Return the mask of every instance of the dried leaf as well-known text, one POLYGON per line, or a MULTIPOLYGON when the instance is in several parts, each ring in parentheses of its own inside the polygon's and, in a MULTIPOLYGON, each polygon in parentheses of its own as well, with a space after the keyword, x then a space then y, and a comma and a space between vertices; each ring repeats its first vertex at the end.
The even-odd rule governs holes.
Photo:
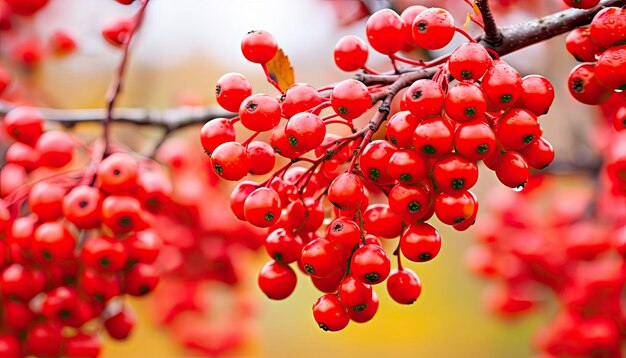
POLYGON ((468 30, 469 26, 470 23, 472 19, 472 15, 468 13, 466 17, 466 19, 463 28, 466 32, 468 30))
POLYGON ((279 48, 275 56, 266 64, 269 76, 273 80, 277 83, 279 87, 282 91, 286 91, 288 87, 295 83, 295 79, 293 67, 292 67, 288 57, 284 54, 283 50, 279 48))

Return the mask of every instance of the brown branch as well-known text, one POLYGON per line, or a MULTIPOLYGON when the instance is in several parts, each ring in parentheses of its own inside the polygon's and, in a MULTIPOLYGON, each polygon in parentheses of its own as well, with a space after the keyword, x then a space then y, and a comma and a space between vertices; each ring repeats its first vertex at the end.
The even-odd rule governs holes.
POLYGON ((495 47, 501 46, 504 38, 499 28, 496 24, 493 14, 489 5, 489 0, 475 0, 476 5, 480 11, 483 22, 484 28, 484 32, 483 41, 495 47))
POLYGON ((142 23, 149 0, 142 0, 140 9, 139 9, 134 18, 134 23, 125 40, 121 59, 116 72, 110 85, 105 97, 106 103, 106 108, 105 117, 103 123, 104 155, 106 156, 108 152, 110 139, 110 125, 113 120, 113 116, 112 114, 115 103, 121 91, 123 80, 129 56, 129 51, 132 40, 142 23))
POLYGON ((490 43, 485 35, 481 40, 481 44, 486 47, 494 49, 499 55, 504 55, 568 32, 576 28, 589 24, 597 12, 606 7, 620 7, 626 5, 626 0, 602 0, 598 6, 589 10, 570 9, 556 13, 537 19, 514 25, 502 27, 500 29, 503 39, 500 45, 495 46, 490 43))
MULTIPOLYGON (((116 108, 113 121, 117 123, 126 123, 143 126, 150 126, 162 128, 170 132, 192 125, 204 124, 205 122, 216 118, 233 117, 233 113, 225 111, 217 106, 210 106, 206 107, 183 107, 164 110, 159 110, 136 108, 116 108)), ((105 121, 106 117, 106 109, 63 109, 37 108, 46 121, 59 123, 67 127, 71 127, 77 124, 86 123, 100 123, 105 121)), ((5 101, 0 100, 0 116, 6 115, 15 105, 5 101)))

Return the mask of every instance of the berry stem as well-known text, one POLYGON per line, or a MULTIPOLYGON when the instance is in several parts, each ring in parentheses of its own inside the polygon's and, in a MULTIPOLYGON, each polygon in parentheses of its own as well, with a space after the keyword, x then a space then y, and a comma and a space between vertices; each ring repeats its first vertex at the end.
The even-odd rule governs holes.
POLYGON ((105 96, 106 104, 106 108, 105 117, 103 122, 104 156, 108 155, 110 140, 110 129, 113 118, 112 114, 115 103, 122 89, 122 84, 126 69, 130 51, 129 51, 132 40, 135 34, 140 27, 144 17, 149 0, 142 0, 141 5, 134 17, 134 23, 132 28, 129 32, 125 41, 123 48, 122 56, 116 72, 105 96))
POLYGON ((422 60, 415 60, 401 56, 396 53, 394 53, 389 56, 394 60, 395 60, 409 64, 420 66, 425 66, 425 62, 422 60))
POLYGON ((497 47, 501 45, 504 39, 504 38, 498 26, 497 25, 489 4, 489 0, 476 0, 475 3, 476 7, 480 10, 480 14, 481 14, 484 32, 483 40, 487 43, 495 47, 497 47))
POLYGON ((366 72, 376 75, 380 74, 380 72, 375 70, 370 67, 366 65, 363 65, 362 69, 366 72))
POLYGON ((255 132, 247 139, 242 143, 240 144, 243 146, 247 148, 248 146, 261 132, 255 132))
POLYGON ((473 42, 471 43, 475 43, 478 41, 475 39, 468 33, 463 29, 458 27, 455 27, 455 31, 461 34, 469 40, 467 41, 473 42))
POLYGON ((314 107, 308 110, 309 113, 313 113, 318 112, 322 110, 331 106, 331 105, 330 101, 325 101, 314 107))

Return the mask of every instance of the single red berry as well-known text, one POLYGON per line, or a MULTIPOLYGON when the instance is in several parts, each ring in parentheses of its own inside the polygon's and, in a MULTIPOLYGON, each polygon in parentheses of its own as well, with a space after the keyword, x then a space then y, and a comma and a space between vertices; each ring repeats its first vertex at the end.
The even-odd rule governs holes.
POLYGON ((443 9, 433 7, 421 12, 416 16, 412 25, 412 33, 413 39, 418 46, 428 50, 435 50, 440 49, 447 45, 453 38, 455 31, 455 26, 453 17, 449 12, 443 9))
POLYGON ((355 247, 360 243, 361 237, 361 231, 356 222, 345 217, 338 217, 327 226, 325 238, 334 244, 333 245, 341 251, 350 255, 355 247))
POLYGON ((408 147, 411 145, 413 133, 420 121, 420 120, 408 111, 402 111, 394 114, 386 123, 386 139, 398 148, 403 148, 408 147))
POLYGON ((400 216, 409 223, 424 220, 429 212, 433 202, 433 197, 431 192, 426 186, 421 183, 414 186, 399 184, 393 187, 389 193, 389 206, 391 210, 400 216))
POLYGON ((323 142, 326 132, 326 127, 324 123, 317 115, 311 113, 303 112, 294 115, 289 120, 285 128, 285 134, 290 145, 294 147, 297 150, 307 152, 316 148, 323 142))
POLYGON ((8 358, 20 358, 24 356, 22 349, 21 343, 17 336, 8 333, 0 334, 0 356, 8 358))
POLYGON ((449 193, 458 193, 472 188, 478 182, 478 168, 475 162, 456 154, 452 154, 440 159, 435 163, 433 173, 433 180, 438 186, 440 190, 449 193))
POLYGON ((334 60, 336 65, 342 70, 347 72, 356 71, 362 68, 366 63, 368 56, 368 48, 366 43, 359 37, 352 35, 346 35, 339 40, 335 46, 334 51, 334 60))
POLYGON ((555 95, 554 88, 548 79, 542 76, 536 75, 530 75, 524 77, 522 81, 522 93, 520 98, 516 105, 516 106, 531 110, 535 115, 539 116, 547 113, 554 99, 555 95))
POLYGON ((17 263, 14 263, 4 268, 0 274, 0 289, 4 298, 13 301, 19 301, 27 303, 35 296, 44 290, 45 286, 45 274, 40 270, 29 269, 17 263))
POLYGON ((36 149, 28 145, 20 142, 13 142, 8 148, 6 152, 5 159, 7 163, 12 163, 20 166, 24 168, 29 171, 36 169, 40 166, 39 159, 40 155, 36 149))
POLYGON ((341 82, 333 88, 330 99, 331 105, 335 112, 341 117, 348 120, 354 119, 365 113, 372 105, 372 98, 366 85, 359 81, 349 79, 341 82))
POLYGON ((412 149, 402 149, 397 151, 390 157, 387 170, 390 176, 401 183, 410 184, 416 184, 426 177, 429 173, 429 164, 425 158, 412 149))
POLYGON ((454 146, 458 154, 468 159, 476 161, 485 159, 495 151, 496 147, 496 138, 495 134, 489 125, 481 120, 472 121, 461 123, 456 129, 454 137, 454 146))
POLYGON ((596 78, 605 86, 614 90, 626 90, 626 45, 622 45, 607 49, 599 56, 595 68, 596 78))
POLYGON ((141 263, 137 263, 126 272, 124 284, 124 292, 132 296, 143 296, 153 291, 159 282, 159 275, 155 268, 151 265, 141 263))
POLYGON ((43 263, 58 262, 74 258, 74 252, 76 241, 71 232, 60 222, 48 222, 38 226, 34 233, 33 251, 37 259, 43 263))
POLYGON ((104 236, 98 235, 87 238, 80 255, 82 261, 85 265, 93 268, 99 271, 108 272, 116 272, 123 268, 126 263, 127 257, 125 246, 118 240, 104 236))
POLYGON ((575 67, 570 73, 568 80, 568 87, 571 94, 575 99, 582 103, 589 105, 597 105, 606 101, 612 92, 609 88, 600 83, 595 73, 594 65, 589 63, 584 63, 575 67))
POLYGON ((60 355, 63 342, 62 331, 63 325, 53 322, 41 322, 34 325, 28 330, 24 343, 24 349, 28 355, 51 357, 55 357, 60 355))
POLYGON ((124 153, 113 153, 102 161, 98 167, 97 176, 97 182, 101 190, 108 194, 127 193, 132 191, 136 187, 136 183, 138 172, 138 163, 130 154, 124 153))
POLYGON ((375 315, 378 309, 379 305, 379 300, 378 296, 375 291, 372 291, 371 299, 366 305, 365 309, 361 311, 357 311, 353 310, 349 311, 350 315, 350 319, 354 322, 360 323, 364 323, 370 321, 375 315))
POLYGON ((219 105, 226 110, 232 112, 238 112, 241 104, 244 100, 252 94, 252 88, 248 80, 241 74, 232 72, 222 75, 217 81, 215 89, 216 99, 219 105))
POLYGON ((338 292, 340 300, 349 311, 361 311, 365 310, 372 297, 372 286, 363 282, 354 274, 348 274, 342 281, 339 287, 339 292, 338 292))
POLYGON ((490 56, 486 49, 481 45, 477 43, 467 43, 463 44, 453 51, 448 61, 448 68, 452 76, 459 81, 468 80, 478 81, 492 65, 492 61, 490 56))
POLYGON ((526 147, 520 151, 520 154, 524 156, 527 161, 529 166, 536 169, 542 169, 548 166, 554 159, 555 155, 554 150, 551 144, 543 137, 540 137, 535 139, 526 147))
POLYGON ((83 229, 93 229, 100 226, 100 212, 103 199, 103 195, 99 189, 86 185, 80 185, 71 190, 68 194, 64 196, 62 208, 64 217, 78 228, 83 229))
POLYGON ((2 121, 3 122, 6 133, 14 139, 18 141, 31 146, 34 147, 38 139, 43 133, 43 117, 36 108, 22 106, 10 110, 4 117, 2 121))
POLYGON ((438 158, 452 151, 454 139, 454 132, 452 124, 446 118, 431 118, 423 121, 417 126, 413 135, 412 143, 416 151, 429 157, 438 158))
POLYGON ((263 64, 268 62, 276 55, 278 48, 277 42, 271 34, 265 31, 250 31, 243 37, 241 44, 241 51, 246 59, 251 62, 263 64))
POLYGON ((51 221, 56 220, 62 213, 62 202, 66 192, 64 188, 58 185, 50 184, 49 182, 41 181, 33 185, 29 194, 28 199, 29 207, 32 213, 36 214, 40 222, 51 221))
POLYGON ((596 43, 591 36, 590 27, 582 27, 572 30, 565 39, 566 48, 571 55, 579 62, 596 62, 596 55, 602 52, 601 46, 596 43))
POLYGON ((268 131, 273 129, 279 124, 281 117, 281 109, 280 102, 275 98, 266 94, 255 94, 246 98, 241 104, 239 108, 239 117, 244 127, 253 131, 260 132, 268 131))
POLYGON ((529 167, 527 162, 523 156, 518 153, 513 151, 509 151, 501 155, 496 165, 495 170, 498 179, 505 185, 512 188, 516 188, 524 185, 528 179, 529 173, 529 167))
POLYGON ((500 63, 488 69, 481 82, 481 86, 491 108, 498 110, 504 110, 509 108, 517 102, 522 93, 522 77, 514 68, 504 63, 500 63))
POLYGON ((534 113, 524 109, 516 108, 503 114, 495 126, 495 133, 499 142, 505 150, 519 150, 525 147, 529 144, 536 138, 540 137, 542 133, 541 128, 534 113))
POLYGON ((136 315, 128 305, 124 305, 120 311, 104 320, 104 326, 108 334, 114 339, 119 340, 123 340, 129 337, 132 330, 135 325, 137 320, 136 315))
POLYGON ((563 0, 565 4, 571 7, 583 9, 589 9, 594 7, 598 5, 600 0, 563 0))
POLYGON ((329 276, 323 277, 310 276, 312 282, 316 288, 320 291, 324 293, 336 293, 342 280, 345 275, 345 267, 342 268, 329 276))
POLYGON ((363 200, 364 196, 364 190, 362 180, 355 174, 346 172, 338 176, 330 185, 328 189, 328 200, 336 207, 343 210, 349 210, 357 208, 363 200))
POLYGON ((359 159, 359 167, 364 176, 377 183, 381 184, 385 184, 393 182, 393 178, 389 175, 388 168, 389 161, 394 153, 398 150, 398 149, 387 141, 381 140, 375 140, 366 145, 359 159))
POLYGON ((293 269, 287 265, 271 260, 264 265, 259 274, 258 279, 258 284, 260 288, 270 299, 281 300, 286 298, 291 295, 295 288, 297 283, 297 278, 293 269))
POLYGON ((481 87, 474 83, 468 82, 460 82, 448 90, 445 100, 445 112, 450 118, 458 122, 464 122, 477 119, 482 119, 487 109, 487 103, 485 95, 481 87))
POLYGON ((319 327, 325 331, 337 331, 341 330, 347 326, 350 320, 350 315, 345 307, 337 296, 333 294, 325 294, 316 301, 312 308, 315 321, 318 323, 319 327))
POLYGON ((289 143, 287 135, 285 133, 285 126, 277 126, 272 132, 269 142, 275 152, 283 157, 292 159, 299 157, 305 153, 300 151, 299 151, 289 143))
POLYGON ((145 208, 152 213, 156 213, 163 212, 170 205, 173 192, 172 184, 163 171, 157 169, 155 170, 145 170, 140 172, 137 181, 137 197, 145 208))
POLYGON ((208 122, 201 128, 200 137, 202 145, 206 153, 210 154, 220 145, 227 142, 235 142, 235 129, 229 118, 218 118, 208 122))
POLYGON ((132 231, 144 229, 146 225, 143 216, 144 212, 139 201, 134 197, 123 195, 113 195, 105 198, 102 203, 101 212, 101 216, 102 224, 106 225, 114 234, 124 234, 132 231))
POLYGON ((247 149, 238 142, 227 142, 218 146, 213 152, 211 156, 211 165, 216 174, 225 180, 234 181, 240 180, 247 175, 250 169, 250 161, 247 153, 247 149))
POLYGON ((47 4, 49 0, 6 0, 5 3, 10 7, 12 12, 18 15, 23 16, 27 16, 25 17, 31 16, 37 12, 47 4))
POLYGON ((307 243, 302 250, 301 257, 301 263, 307 273, 313 276, 322 277, 327 277, 333 274, 342 267, 343 254, 340 250, 336 248, 331 241, 322 238, 318 238, 307 243))
POLYGON ((386 55, 390 55, 400 50, 405 45, 405 24, 401 17, 394 11, 390 9, 382 9, 371 15, 367 20, 365 30, 368 41, 374 50, 386 55))
POLYGON ((397 237, 401 234, 402 226, 402 219, 399 215, 392 211, 388 205, 384 204, 372 204, 363 212, 364 228, 368 233, 385 238, 393 238, 397 237))
POLYGON ((265 248, 269 256, 279 263, 288 264, 296 261, 300 258, 304 244, 300 236, 291 233, 282 228, 280 228, 271 232, 267 237, 265 241, 265 248))
POLYGON ((472 216, 474 213, 477 203, 475 195, 469 191, 465 191, 453 194, 444 192, 440 193, 437 197, 434 204, 436 217, 443 223, 449 225, 453 225, 461 223, 472 216))
MULTIPOLYGON (((280 100, 283 115, 289 118, 298 113, 310 110, 324 102, 325 100, 320 94, 315 87, 305 83, 295 83, 289 87, 281 97, 280 100)), ((319 111, 315 110, 313 114, 319 115, 319 111)))
POLYGON ((269 227, 276 223, 280 217, 281 211, 278 194, 273 190, 265 187, 261 187, 256 189, 245 198, 243 209, 246 220, 251 224, 258 227, 269 227))
POLYGON ((97 335, 91 335, 80 332, 74 336, 67 338, 65 345, 65 353, 68 358, 95 358, 101 355, 100 354, 102 349, 102 343, 101 338, 97 335))
POLYGON ((391 267, 390 261, 384 249, 377 245, 364 245, 355 251, 351 259, 350 267, 353 274, 364 283, 371 284, 377 284, 383 282, 388 277, 391 267))
POLYGON ((134 263, 140 262, 138 263, 152 264, 157 258, 163 245, 163 241, 156 231, 150 230, 142 230, 134 233, 127 237, 123 242, 126 252, 127 262, 134 263))
POLYGON ((426 223, 418 223, 408 226, 402 234, 400 241, 400 248, 403 255, 412 262, 425 262, 434 259, 438 254, 441 248, 441 238, 439 233, 436 228, 426 223))
POLYGON ((428 9, 427 7, 420 5, 411 5, 404 9, 400 15, 404 23, 403 28, 405 42, 403 46, 402 50, 407 51, 414 49, 416 45, 413 40, 412 33, 412 25, 416 16, 423 11, 428 9))
POLYGON ((70 54, 75 51, 77 46, 75 41, 72 35, 66 31, 62 30, 56 30, 51 34, 50 39, 50 45, 52 49, 56 54, 61 56, 70 54))
POLYGON ((86 268, 78 277, 78 289, 93 300, 100 302, 107 302, 113 298, 121 294, 121 281, 120 276, 110 273, 99 272, 90 268, 86 268))
POLYGON ((591 35, 594 41, 603 48, 608 48, 626 39, 626 26, 623 19, 626 14, 626 9, 618 7, 605 7, 596 14, 591 22, 590 29, 591 35))
POLYGON ((414 82, 407 90, 404 95, 404 102, 408 111, 417 118, 422 119, 434 116, 440 116, 444 105, 445 98, 445 94, 439 83, 429 79, 421 79, 414 82))
POLYGON ((244 205, 245 201, 250 194, 258 188, 258 186, 256 183, 249 181, 243 181, 238 184, 232 191, 230 197, 229 203, 232 211, 239 220, 245 221, 244 209, 244 205))
POLYGON ((135 25, 133 20, 127 19, 118 19, 106 25, 102 30, 102 35, 107 42, 113 46, 118 48, 122 47, 127 40, 131 31, 132 31, 135 25))
POLYGON ((402 269, 393 270, 390 275, 387 281, 387 291, 393 300, 401 304, 412 304, 417 300, 421 293, 422 289, 422 285, 420 280, 416 273, 410 269, 406 268, 400 268, 402 269))
POLYGON ((270 173, 273 169, 276 161, 275 153, 272 148, 268 143, 260 141, 252 141, 248 146, 247 150, 250 166, 249 172, 254 175, 262 175, 270 173))
POLYGON ((64 132, 58 131, 50 131, 43 133, 37 141, 35 148, 40 154, 39 165, 55 168, 59 168, 63 167, 71 162, 75 145, 74 140, 64 132))

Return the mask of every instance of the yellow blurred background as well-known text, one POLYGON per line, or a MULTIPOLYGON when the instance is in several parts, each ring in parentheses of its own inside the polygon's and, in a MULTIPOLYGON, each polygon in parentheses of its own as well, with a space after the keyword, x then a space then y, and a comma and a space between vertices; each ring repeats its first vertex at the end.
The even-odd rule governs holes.
MULTIPOLYGON (((552 313, 549 307, 539 313, 514 321, 503 321, 483 308, 481 297, 486 284, 473 276, 464 266, 464 253, 472 242, 472 231, 461 233, 443 229, 443 250, 432 263, 407 265, 417 272, 423 282, 423 291, 419 300, 411 306, 402 306, 391 301, 383 284, 375 288, 381 299, 379 312, 371 322, 364 324, 351 323, 344 331, 335 333, 324 332, 316 326, 310 308, 319 295, 307 278, 298 271, 299 284, 294 294, 284 301, 269 301, 256 286, 256 274, 267 258, 264 252, 243 259, 247 274, 235 293, 217 284, 211 286, 226 307, 233 296, 241 295, 253 301, 258 309, 256 319, 241 325, 249 333, 244 346, 228 355, 234 357, 493 357, 527 357, 532 355, 531 334, 552 313)), ((225 72, 242 72, 252 81, 255 92, 274 91, 263 80, 262 71, 256 65, 245 63, 239 51, 239 40, 250 29, 270 30, 289 56, 296 71, 296 80, 319 86, 350 76, 333 68, 332 50, 336 41, 345 34, 363 35, 364 21, 343 28, 338 25, 329 0, 268 1, 151 0, 144 24, 133 48, 119 106, 167 108, 174 106, 181 97, 196 96, 204 103, 214 103, 214 83, 225 72)), ((68 57, 47 60, 33 73, 21 73, 21 80, 32 85, 34 96, 51 107, 66 108, 102 107, 104 94, 121 53, 101 40, 100 29, 109 21, 132 14, 136 8, 122 6, 111 0, 53 0, 17 37, 44 36, 57 28, 65 28, 77 38, 78 52, 68 57)), ((583 123, 590 115, 587 109, 570 101, 562 90, 572 59, 564 55, 561 40, 527 50, 510 59, 524 73, 537 72, 552 79, 558 92, 556 108, 543 121, 546 137, 556 144, 557 150, 571 147, 575 141, 561 127, 565 121, 583 123)), ((194 357, 198 354, 180 347, 170 335, 155 324, 151 317, 151 298, 130 301, 139 313, 138 324, 130 339, 124 342, 106 341, 103 357, 194 357)), ((496 185, 492 175, 483 169, 477 195, 482 198, 490 186, 496 185)), ((520 21, 537 15, 527 11, 501 15, 504 22, 520 21)), ((388 66, 384 58, 371 54, 370 67, 388 66)), ((151 137, 150 133, 131 132, 134 140, 141 144, 151 137)), ((191 128, 178 135, 196 138, 199 128, 191 128)), ((448 1, 463 15, 463 0, 448 1)), ((113 134, 128 133, 128 127, 118 126, 113 134)))

